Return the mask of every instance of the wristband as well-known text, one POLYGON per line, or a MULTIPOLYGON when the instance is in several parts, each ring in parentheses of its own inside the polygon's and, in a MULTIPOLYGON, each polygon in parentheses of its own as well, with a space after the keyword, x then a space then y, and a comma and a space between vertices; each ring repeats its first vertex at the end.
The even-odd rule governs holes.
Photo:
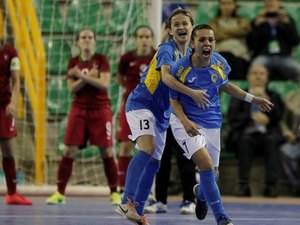
POLYGON ((254 97, 254 95, 247 93, 244 99, 244 101, 251 103, 254 97))

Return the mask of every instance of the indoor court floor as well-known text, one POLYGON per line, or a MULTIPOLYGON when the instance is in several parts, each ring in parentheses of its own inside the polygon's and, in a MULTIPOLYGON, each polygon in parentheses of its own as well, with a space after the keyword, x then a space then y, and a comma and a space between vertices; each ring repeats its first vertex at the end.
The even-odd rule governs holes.
MULTIPOLYGON (((33 206, 6 206, 4 200, 4 196, 1 196, 0 211, 0 225, 131 225, 133 224, 115 212, 115 207, 111 206, 109 202, 106 198, 86 197, 68 197, 66 205, 59 206, 51 205, 45 205, 45 197, 33 197, 29 198, 33 201, 33 206)), ((241 198, 223 197, 225 209, 235 225, 300 225, 300 198, 279 198, 275 199, 257 198, 241 198)), ((179 214, 179 210, 180 198, 176 197, 171 197, 168 206, 168 213, 164 214, 147 214, 150 225, 216 225, 210 210, 206 219, 202 221, 197 220, 195 215, 183 215, 179 214)))

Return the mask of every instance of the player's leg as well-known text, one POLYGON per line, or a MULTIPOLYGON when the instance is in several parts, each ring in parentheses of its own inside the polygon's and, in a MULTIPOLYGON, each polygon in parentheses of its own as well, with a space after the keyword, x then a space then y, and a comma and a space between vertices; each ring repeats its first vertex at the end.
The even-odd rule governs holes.
POLYGON ((155 183, 155 201, 153 201, 149 202, 149 205, 145 207, 145 212, 148 213, 166 213, 167 211, 167 203, 168 189, 170 177, 171 167, 171 162, 173 150, 172 133, 170 129, 170 127, 167 132, 166 143, 162 156, 160 164, 160 168, 156 174, 155 183))
POLYGON ((131 154, 133 146, 133 142, 130 140, 128 136, 131 135, 131 132, 128 124, 127 121, 125 113, 125 106, 123 106, 120 113, 120 117, 118 127, 118 131, 117 138, 119 142, 120 146, 119 152, 118 163, 119 174, 118 177, 118 184, 120 188, 120 193, 123 193, 125 184, 127 169, 132 156, 131 154))
POLYGON ((102 109, 88 110, 87 124, 86 125, 89 136, 90 144, 93 145, 98 146, 103 162, 104 170, 105 174, 110 190, 110 200, 113 205, 120 204, 121 200, 120 194, 119 194, 117 189, 118 181, 118 171, 117 162, 113 148, 113 143, 112 138, 113 134, 112 117, 112 113, 110 108, 104 108, 102 109))
POLYGON ((145 203, 149 196, 153 182, 158 170, 160 165, 160 161, 165 147, 166 139, 166 131, 161 131, 157 129, 155 131, 156 141, 156 143, 155 150, 152 156, 152 158, 145 169, 145 170, 142 176, 140 184, 134 197, 134 202, 138 204, 137 205, 136 210, 139 215, 143 215, 144 213, 144 209, 145 203))
POLYGON ((172 144, 173 142, 174 149, 176 156, 177 165, 180 176, 182 186, 183 194, 183 201, 180 206, 180 213, 183 214, 194 214, 196 205, 195 202, 195 195, 193 192, 193 187, 197 184, 196 179, 196 172, 195 167, 196 169, 194 162, 191 160, 186 158, 183 154, 184 152, 178 144, 174 138, 172 144))
POLYGON ((46 203, 52 205, 58 205, 65 204, 66 202, 65 192, 67 184, 72 174, 73 165, 76 154, 78 150, 78 146, 86 145, 85 125, 86 123, 85 110, 75 108, 71 108, 70 112, 68 116, 68 120, 64 140, 65 147, 63 155, 59 163, 57 174, 57 191, 53 193, 50 197, 46 199, 46 203))
POLYGON ((192 155, 192 159, 199 169, 200 171, 200 180, 203 191, 206 198, 211 208, 218 225, 232 225, 231 221, 227 216, 224 209, 220 193, 218 186, 216 182, 214 168, 212 160, 210 156, 205 147, 203 147, 197 151, 192 155))
POLYGON ((6 204, 30 205, 33 203, 28 200, 17 192, 16 175, 16 169, 13 151, 12 146, 12 138, 16 137, 17 133, 16 129, 13 115, 6 115, 6 108, 0 108, 0 146, 2 154, 2 167, 5 175, 7 190, 6 200, 6 204))
POLYGON ((123 197, 122 199, 122 203, 118 206, 117 211, 119 213, 123 216, 130 220, 139 221, 143 219, 136 211, 134 201, 134 197, 140 185, 141 180, 144 173, 152 157, 155 147, 156 142, 155 135, 155 127, 153 114, 147 110, 134 110, 126 113, 127 120, 131 130, 131 140, 136 141, 137 153, 133 157, 129 164, 126 176, 125 188, 123 197))

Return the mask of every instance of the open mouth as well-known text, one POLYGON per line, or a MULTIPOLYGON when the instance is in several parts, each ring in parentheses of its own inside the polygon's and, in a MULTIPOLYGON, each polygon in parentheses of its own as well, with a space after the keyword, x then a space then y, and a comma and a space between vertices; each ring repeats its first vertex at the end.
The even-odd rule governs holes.
POLYGON ((181 37, 186 37, 187 36, 187 32, 184 30, 180 30, 179 32, 178 30, 178 35, 181 37))
POLYGON ((209 48, 204 48, 202 52, 203 56, 208 56, 206 57, 210 56, 211 52, 211 49, 209 48))

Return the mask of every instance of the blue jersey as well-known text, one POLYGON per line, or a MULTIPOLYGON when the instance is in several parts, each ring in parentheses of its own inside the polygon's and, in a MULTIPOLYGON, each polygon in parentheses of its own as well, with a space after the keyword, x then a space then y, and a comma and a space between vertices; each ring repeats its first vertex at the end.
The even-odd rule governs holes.
MULTIPOLYGON (((167 42, 160 45, 157 52, 151 61, 148 67, 142 76, 141 81, 137 87, 132 91, 128 98, 126 105, 126 112, 133 110, 146 109, 150 110, 156 118, 157 122, 156 126, 164 131, 168 128, 169 124, 170 113, 169 88, 162 82, 160 69, 162 65, 170 65, 175 61, 179 60, 182 56, 179 51, 173 39, 172 39, 167 42)), ((190 53, 192 49, 188 49, 188 53, 190 53)))
POLYGON ((218 53, 214 52, 211 57, 210 65, 204 68, 196 68, 192 66, 190 59, 191 55, 187 55, 172 65, 171 70, 171 74, 184 84, 192 89, 201 90, 205 91, 209 96, 211 104, 208 109, 203 109, 197 106, 193 99, 189 95, 182 94, 174 90, 171 90, 170 93, 171 98, 179 100, 187 117, 194 122, 205 128, 220 128, 222 124, 222 115, 220 105, 219 91, 219 87, 227 83, 228 81, 228 75, 231 69, 226 60, 218 53))

